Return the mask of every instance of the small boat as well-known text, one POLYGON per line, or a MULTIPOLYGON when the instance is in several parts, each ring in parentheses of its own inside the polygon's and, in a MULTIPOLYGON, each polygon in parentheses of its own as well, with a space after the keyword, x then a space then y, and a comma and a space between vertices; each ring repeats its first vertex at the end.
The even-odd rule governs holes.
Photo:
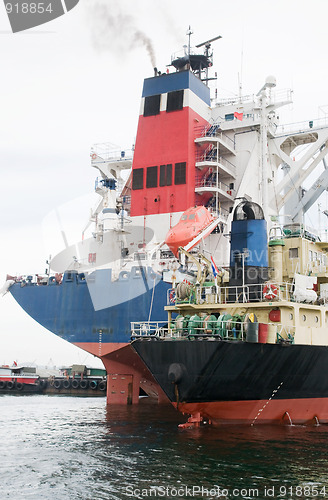
POLYGON ((42 393, 44 386, 44 381, 36 373, 36 369, 33 367, 19 366, 14 362, 13 366, 5 365, 0 366, 0 394, 5 393, 42 393))

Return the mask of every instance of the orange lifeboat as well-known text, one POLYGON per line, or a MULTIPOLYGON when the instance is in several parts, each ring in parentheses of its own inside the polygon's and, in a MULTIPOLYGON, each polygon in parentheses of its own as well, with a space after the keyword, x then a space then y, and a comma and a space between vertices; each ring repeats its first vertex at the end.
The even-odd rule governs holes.
POLYGON ((189 250, 200 241, 196 238, 200 233, 204 232, 203 238, 206 236, 214 229, 211 227, 214 220, 210 212, 203 206, 198 206, 187 209, 182 215, 179 222, 175 226, 171 228, 164 241, 177 258, 178 256, 178 250, 180 246, 184 247, 194 240, 196 241, 187 249, 189 250), (210 228, 208 232, 206 232, 206 228, 210 228))

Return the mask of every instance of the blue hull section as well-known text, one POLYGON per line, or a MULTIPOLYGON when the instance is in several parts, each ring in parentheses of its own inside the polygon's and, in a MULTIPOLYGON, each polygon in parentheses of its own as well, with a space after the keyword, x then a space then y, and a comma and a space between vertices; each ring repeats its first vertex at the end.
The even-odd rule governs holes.
POLYGON ((133 289, 138 280, 126 280, 122 293, 122 283, 115 282, 109 282, 107 293, 115 295, 120 294, 122 301, 110 307, 96 310, 92 301, 87 283, 83 276, 76 273, 69 273, 64 275, 63 283, 59 284, 54 282, 44 286, 26 282, 13 284, 10 289, 11 294, 23 309, 37 322, 58 336, 72 343, 91 343, 98 342, 100 335, 102 343, 124 343, 130 341, 131 321, 148 321, 150 312, 150 320, 168 320, 164 309, 166 302, 167 291, 171 285, 160 280, 156 284, 154 288, 146 286, 141 294, 134 296, 133 289))

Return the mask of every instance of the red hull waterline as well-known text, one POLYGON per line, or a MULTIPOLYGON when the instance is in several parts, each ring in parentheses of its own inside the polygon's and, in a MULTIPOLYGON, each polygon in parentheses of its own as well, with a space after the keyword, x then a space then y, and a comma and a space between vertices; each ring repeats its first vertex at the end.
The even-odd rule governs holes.
POLYGON ((107 404, 139 404, 140 387, 149 396, 157 400, 159 404, 168 404, 170 403, 167 397, 144 364, 131 347, 130 343, 75 343, 76 346, 100 358, 102 361, 107 372, 107 404))
POLYGON ((213 425, 228 424, 249 424, 253 425, 260 424, 302 424, 315 425, 328 423, 328 398, 308 398, 304 399, 290 399, 237 401, 192 403, 172 403, 181 413, 192 415, 188 422, 193 422, 210 421, 213 425))

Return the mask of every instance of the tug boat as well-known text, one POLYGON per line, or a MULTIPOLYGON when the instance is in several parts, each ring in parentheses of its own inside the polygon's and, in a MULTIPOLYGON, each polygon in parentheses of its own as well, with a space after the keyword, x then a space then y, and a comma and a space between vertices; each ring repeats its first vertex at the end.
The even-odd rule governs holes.
POLYGON ((36 371, 34 367, 19 366, 14 362, 13 366, 5 365, 0 366, 0 394, 7 393, 13 394, 14 393, 42 393, 44 386, 43 380, 36 374, 36 371))
POLYGON ((176 294, 175 305, 167 305, 168 320, 166 326, 156 323, 148 325, 148 331, 139 323, 132 323, 132 345, 176 409, 190 417, 183 427, 199 425, 203 422, 215 424, 256 424, 265 423, 310 424, 328 423, 328 377, 326 367, 328 363, 328 294, 327 242, 321 242, 314 233, 300 225, 273 228, 267 242, 267 226, 261 206, 244 200, 235 208, 231 231, 230 265, 221 277, 204 262, 202 279, 176 294), (309 258, 314 252, 316 256, 315 268, 309 258))

